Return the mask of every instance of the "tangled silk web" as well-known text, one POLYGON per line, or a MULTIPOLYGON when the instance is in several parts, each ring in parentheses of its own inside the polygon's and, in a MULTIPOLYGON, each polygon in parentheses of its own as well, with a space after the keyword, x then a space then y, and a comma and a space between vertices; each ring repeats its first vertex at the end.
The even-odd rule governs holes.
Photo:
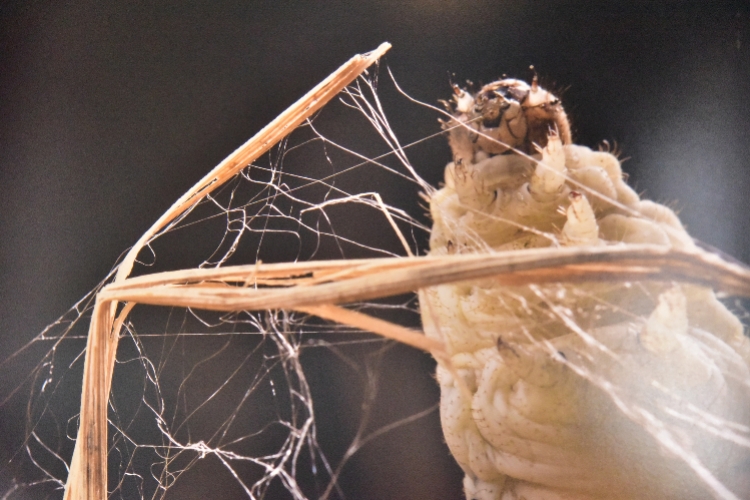
MULTIPOLYGON (((201 477, 204 484, 236 481, 230 491, 245 492, 249 498, 344 498, 336 478, 354 451, 389 429, 436 412, 436 402, 415 398, 422 407, 372 428, 367 409, 378 391, 380 357, 393 349, 393 343, 297 313, 283 311, 216 313, 201 310, 136 306, 125 325, 118 348, 109 413, 109 484, 112 498, 157 498, 186 495, 180 488, 188 474, 201 477), (363 420, 344 449, 327 450, 318 444, 316 414, 325 414, 325 400, 315 405, 307 373, 312 372, 319 386, 337 383, 326 376, 327 370, 345 370, 348 379, 365 397, 352 400, 350 420, 363 420)), ((208 268, 239 264, 399 256, 406 251, 390 225, 396 222, 414 249, 426 246, 430 228, 418 195, 423 190, 380 107, 376 80, 360 79, 272 150, 155 237, 139 256, 132 276, 177 269, 208 268)), ((4 391, 3 399, 28 398, 25 440, 15 453, 9 468, 16 472, 11 487, 0 494, 10 498, 62 497, 79 418, 80 387, 86 335, 96 294, 114 275, 116 268, 100 284, 23 349, 4 360, 3 370, 25 370, 25 377, 4 391), (27 366, 35 359, 31 374, 27 366)), ((417 328, 419 321, 415 295, 409 295, 374 303, 358 303, 354 307, 417 328)), ((428 384, 434 366, 426 356, 421 369, 428 384)), ((436 130, 429 142, 445 143, 436 130)))
MULTIPOLYGON (((112 498, 142 498, 185 497, 184 484, 227 482, 250 498, 345 498, 347 493, 338 480, 348 461, 362 446, 400 425, 413 423, 436 410, 436 401, 373 427, 369 421, 379 385, 379 361, 394 344, 299 313, 282 311, 218 313, 188 308, 136 306, 122 329, 109 405, 109 491, 112 498), (319 439, 317 421, 329 419, 326 399, 316 399, 316 385, 335 362, 360 375, 363 398, 350 404, 360 422, 352 441, 343 449, 329 449, 319 439)), ((435 108, 417 105, 372 71, 345 90, 338 99, 303 124, 262 159, 253 163, 158 234, 140 254, 132 276, 177 269, 210 268, 239 264, 383 257, 427 253, 431 225, 419 193, 435 193, 416 171, 443 167, 410 163, 410 158, 436 149, 449 155, 443 133, 423 134, 399 141, 384 112, 388 105, 411 106, 435 119, 435 108)), ((27 399, 26 433, 7 468, 15 477, 2 498, 61 497, 78 425, 79 399, 86 331, 96 294, 112 277, 116 269, 100 285, 20 351, 5 358, 1 369, 17 373, 33 360, 34 370, 23 369, 14 386, 3 389, 2 400, 27 399)), ((680 454, 706 495, 729 498, 749 491, 735 476, 748 468, 748 461, 735 462, 729 472, 690 451, 694 437, 680 428, 687 421, 746 457, 750 442, 747 420, 731 420, 694 406, 690 411, 632 414, 645 407, 624 380, 614 376, 607 347, 597 355, 581 360, 575 375, 608 392, 631 424, 647 428, 669 460, 680 454)), ((648 296, 655 306, 663 290, 635 283, 631 311, 607 300, 615 285, 601 293, 584 284, 510 289, 501 299, 503 320, 515 315, 514 331, 500 347, 494 337, 492 349, 525 352, 530 321, 540 330, 565 317, 565 326, 586 340, 597 319, 610 312, 634 325, 649 320, 639 308, 648 296), (575 311, 560 315, 561 308, 575 311)), ((414 294, 348 306, 413 328, 419 324, 419 308, 414 294)), ((750 377, 724 352, 725 361, 720 375, 750 394, 750 377)), ((709 334, 693 332, 692 341, 708 352, 723 349, 709 334)), ((478 316, 472 320, 481 325, 490 319, 478 316)), ((574 352, 566 361, 575 367, 574 352)), ((433 367, 424 363, 425 377, 433 367)))

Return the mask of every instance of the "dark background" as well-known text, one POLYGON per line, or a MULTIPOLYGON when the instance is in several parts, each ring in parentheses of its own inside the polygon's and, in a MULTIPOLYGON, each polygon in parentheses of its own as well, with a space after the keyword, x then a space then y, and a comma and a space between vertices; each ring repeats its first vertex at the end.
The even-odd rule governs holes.
MULTIPOLYGON (((745 2, 469 2, 427 0, 406 2, 148 2, 29 2, 0 4, 0 353, 12 353, 64 312, 106 275, 115 261, 173 201, 219 161, 352 55, 373 49, 386 40, 394 45, 385 60, 406 90, 426 103, 449 96, 449 72, 460 80, 490 81, 502 74, 527 78, 529 64, 535 64, 544 82, 562 91, 577 142, 594 147, 603 139, 616 142, 628 160, 624 166, 632 185, 646 196, 676 208, 693 236, 746 262, 750 261, 750 174, 750 10, 745 2)), ((341 483, 350 498, 460 498, 460 473, 440 445, 437 418, 434 414, 424 425, 411 425, 369 444, 347 469, 341 483)), ((15 450, 23 419, 21 400, 0 408, 3 464, 15 450)), ((413 388, 393 387, 388 405, 402 402, 424 409, 438 396, 428 374, 413 388)), ((436 185, 450 153, 442 143, 413 161, 426 180, 436 185)), ((404 349, 396 353, 397 362, 429 371, 428 359, 404 349)), ((395 126, 416 120, 407 107, 388 113, 395 126)), ((226 488, 226 499, 241 495, 230 479, 216 475, 215 488, 226 488)), ((13 464, 0 469, 0 492, 18 472, 13 464)), ((432 120, 412 125, 423 136, 437 130, 432 120)), ((207 493, 182 489, 181 498, 201 498, 207 493)))

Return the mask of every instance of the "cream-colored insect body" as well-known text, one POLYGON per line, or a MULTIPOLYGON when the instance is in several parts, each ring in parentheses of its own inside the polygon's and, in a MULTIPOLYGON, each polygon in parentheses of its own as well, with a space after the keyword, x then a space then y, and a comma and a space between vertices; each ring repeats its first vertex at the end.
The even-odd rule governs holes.
MULTIPOLYGON (((465 474, 466 498, 480 500, 622 499, 705 498, 710 495, 727 498, 750 493, 741 490, 749 459, 746 430, 750 422, 750 344, 738 319, 707 288, 676 282, 591 283, 584 285, 537 285, 508 287, 489 279, 428 288, 419 293, 425 334, 444 342, 455 371, 437 368, 441 392, 441 415, 446 441, 465 474)), ((544 247, 624 246, 647 243, 687 251, 696 247, 673 212, 665 206, 643 200, 624 182, 618 159, 611 154, 571 144, 567 120, 558 100, 535 84, 504 80, 485 86, 475 97, 459 89, 455 95, 454 119, 447 122, 454 159, 445 170, 445 186, 431 197, 431 213, 434 220, 430 255, 486 253, 544 247)))

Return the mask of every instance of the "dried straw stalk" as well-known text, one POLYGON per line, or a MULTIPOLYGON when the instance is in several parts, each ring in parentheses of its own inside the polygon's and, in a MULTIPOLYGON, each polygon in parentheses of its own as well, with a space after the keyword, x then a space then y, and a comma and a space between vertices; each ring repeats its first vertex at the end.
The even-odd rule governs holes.
MULTIPOLYGON (((97 297, 90 326, 85 359, 79 429, 64 496, 66 500, 94 500, 107 498, 107 406, 119 334, 119 327, 132 306, 125 307, 120 313, 120 318, 114 322, 119 301, 97 297)), ((355 56, 309 92, 223 161, 173 204, 137 242, 120 264, 114 283, 119 283, 126 279, 132 270, 136 257, 149 240, 170 223, 271 148, 336 95, 386 52, 390 48, 390 44, 385 43, 369 54, 355 56)))
POLYGON ((507 285, 554 282, 656 280, 689 282, 709 286, 727 294, 750 297, 750 270, 702 250, 681 251, 650 245, 632 245, 617 247, 546 248, 494 254, 370 259, 279 264, 258 264, 210 269, 189 269, 128 278, 138 253, 152 237, 208 194, 267 151, 358 76, 391 47, 388 43, 369 54, 355 56, 231 155, 177 201, 134 246, 120 265, 114 282, 103 288, 97 296, 87 343, 79 431, 65 493, 65 500, 101 499, 107 496, 107 406, 120 328, 135 303, 223 311, 278 309, 297 310, 388 337, 429 352, 450 369, 444 345, 418 332, 336 305, 411 292, 428 286, 478 279, 492 279, 507 285), (118 304, 124 304, 117 316, 118 304))

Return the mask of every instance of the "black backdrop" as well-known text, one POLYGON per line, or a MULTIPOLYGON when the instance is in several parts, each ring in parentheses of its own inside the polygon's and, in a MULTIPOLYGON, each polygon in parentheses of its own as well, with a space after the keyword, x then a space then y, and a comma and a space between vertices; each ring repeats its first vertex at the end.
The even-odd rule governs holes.
MULTIPOLYGON (((0 353, 10 353, 34 336, 104 277, 122 251, 130 246, 171 203, 210 168, 353 54, 370 50, 385 40, 394 44, 386 59, 405 89, 430 103, 449 95, 448 74, 487 82, 504 73, 526 77, 529 63, 564 92, 564 102, 573 123, 576 142, 594 147, 602 139, 616 141, 629 160, 624 166, 634 186, 649 197, 675 206, 694 236, 746 262, 750 261, 750 196, 750 9, 745 2, 534 2, 524 1, 470 2, 425 0, 362 2, 136 2, 33 2, 0 4, 0 276, 0 353)), ((413 425, 370 445, 373 456, 355 460, 342 481, 349 498, 459 498, 461 475, 443 448, 413 444, 406 438, 423 431, 413 425)), ((19 444, 23 412, 20 399, 0 408, 0 492, 18 470, 6 461, 19 444)), ((442 145, 422 159, 422 175, 435 184, 449 153, 442 145)), ((430 361, 405 349, 401 360, 430 370, 430 361)), ((228 479, 213 485, 231 498, 240 493, 228 479)), ((426 404, 437 396, 428 376, 424 385, 426 404)), ((416 398, 407 391, 396 391, 389 404, 416 398)), ((392 123, 411 123, 409 114, 390 113, 392 123)), ((423 428, 437 432, 435 415, 423 428)), ((418 130, 428 135, 433 122, 418 130)), ((204 496, 196 485, 192 497, 204 496)))

